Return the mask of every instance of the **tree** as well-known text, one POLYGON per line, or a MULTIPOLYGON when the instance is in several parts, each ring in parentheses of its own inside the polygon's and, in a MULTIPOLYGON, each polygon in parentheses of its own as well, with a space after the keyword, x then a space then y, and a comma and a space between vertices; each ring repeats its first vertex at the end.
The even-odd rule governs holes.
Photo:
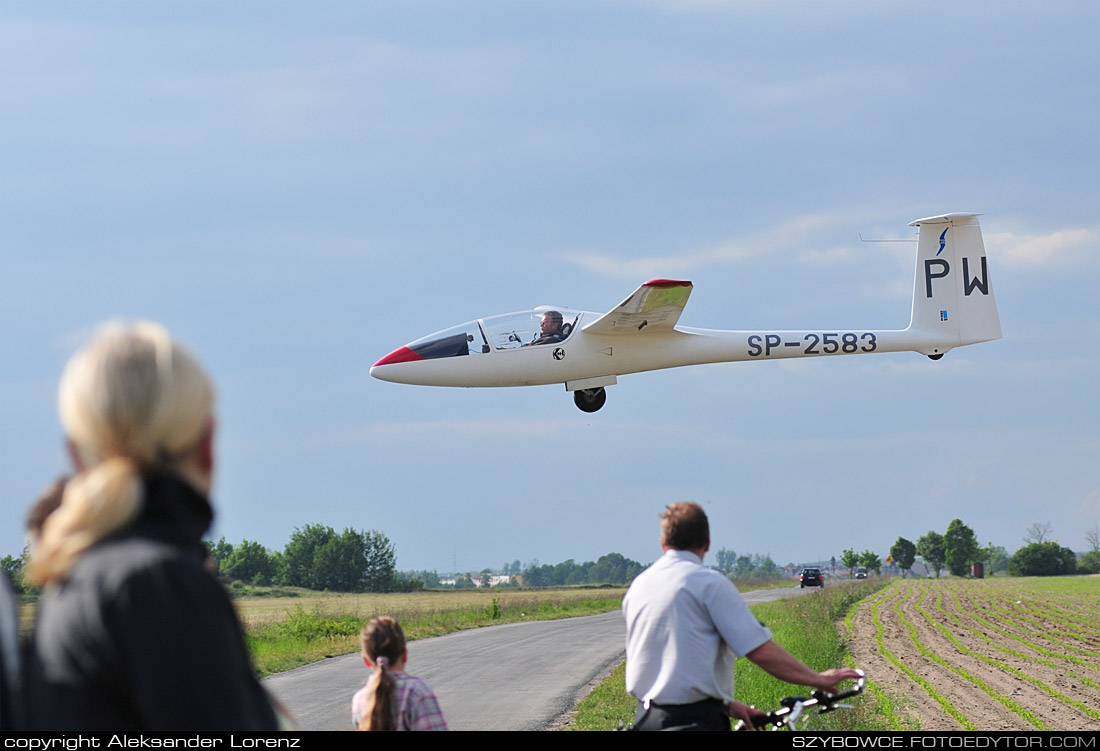
MULTIPOLYGON (((245 539, 220 561, 219 571, 224 576, 250 583, 272 582, 275 577, 277 568, 275 560, 271 557, 268 551, 262 544, 245 539)), ((224 541, 223 537, 219 545, 224 541)))
POLYGON ((1009 562, 1009 572, 1014 576, 1042 576, 1063 575, 1076 573, 1077 567, 1076 556, 1070 548, 1061 547, 1055 542, 1031 543, 1017 551, 1009 562))
POLYGON ((286 584, 318 590, 384 592, 393 589, 396 558, 393 545, 383 533, 376 531, 363 532, 347 528, 340 536, 330 527, 319 525, 307 525, 302 529, 295 529, 284 551, 285 577, 286 584))
POLYGON ((1100 553, 1100 524, 1095 524, 1090 529, 1086 530, 1085 537, 1087 543, 1089 547, 1089 552, 1096 552, 1100 553))
POLYGON ((749 577, 753 569, 753 560, 751 555, 741 555, 737 557, 732 574, 732 577, 736 579, 749 577))
POLYGON ((396 569, 396 552, 394 546, 385 534, 375 529, 364 533, 360 532, 360 540, 364 550, 364 563, 363 586, 365 591, 376 592, 384 592, 391 591, 394 581, 394 573, 396 569))
POLYGON ((1007 572, 1008 568, 1009 556, 1006 549, 1002 546, 996 546, 991 542, 979 551, 979 556, 988 563, 987 572, 987 576, 992 576, 998 572, 1007 572))
POLYGON ((778 568, 773 559, 768 555, 761 556, 754 556, 754 568, 752 574, 755 578, 775 578, 778 574, 778 568))
POLYGON ((856 565, 859 565, 859 556, 855 553, 853 549, 849 548, 842 551, 842 555, 840 561, 843 566, 848 569, 849 579, 852 575, 852 571, 856 565))
POLYGON ((914 543, 900 536, 890 550, 890 556, 892 557, 904 576, 909 570, 915 561, 916 551, 916 547, 914 543))
POLYGON ((618 553, 610 553, 602 557, 588 567, 587 582, 593 584, 625 584, 631 582, 635 576, 645 568, 637 562, 626 558, 618 553))
POLYGON ((12 586, 16 592, 23 592, 23 567, 24 563, 22 558, 18 558, 8 555, 0 559, 0 571, 7 575, 12 586))
POLYGON ((958 519, 953 519, 949 525, 944 537, 945 562, 951 574, 957 576, 965 576, 968 571, 969 564, 978 559, 979 545, 973 530, 964 524, 958 519))
POLYGON ((859 554, 858 563, 870 570, 874 570, 876 574, 881 574, 881 568, 882 562, 879 556, 875 553, 869 550, 865 550, 859 554))
POLYGON ((1078 562, 1078 572, 1088 574, 1096 574, 1100 573, 1100 551, 1092 550, 1082 555, 1078 562))
POLYGON ((222 562, 227 559, 233 551, 233 545, 227 542, 223 535, 217 542, 207 541, 206 542, 210 555, 216 565, 217 569, 220 574, 222 562))
POLYGON ((940 571, 946 559, 944 537, 932 530, 917 540, 916 553, 921 556, 930 567, 935 570, 936 578, 940 577, 940 571))
POLYGON ((718 569, 725 574, 729 574, 734 567, 736 562, 737 556, 736 552, 732 550, 723 547, 718 550, 716 554, 716 560, 718 569))
POLYGON ((1037 522, 1033 522, 1027 529, 1023 541, 1028 544, 1037 543, 1042 543, 1048 540, 1052 533, 1052 524, 1048 521, 1043 523, 1037 522))

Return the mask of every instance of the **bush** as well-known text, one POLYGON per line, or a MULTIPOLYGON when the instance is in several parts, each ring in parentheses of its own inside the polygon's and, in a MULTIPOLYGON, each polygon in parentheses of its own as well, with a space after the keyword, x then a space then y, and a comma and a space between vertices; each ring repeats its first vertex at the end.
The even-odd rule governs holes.
POLYGON ((1041 542, 1028 545, 1018 550, 1012 557, 1009 563, 1009 573, 1014 576, 1049 576, 1075 574, 1077 570, 1076 554, 1068 548, 1062 547, 1055 542, 1041 542))

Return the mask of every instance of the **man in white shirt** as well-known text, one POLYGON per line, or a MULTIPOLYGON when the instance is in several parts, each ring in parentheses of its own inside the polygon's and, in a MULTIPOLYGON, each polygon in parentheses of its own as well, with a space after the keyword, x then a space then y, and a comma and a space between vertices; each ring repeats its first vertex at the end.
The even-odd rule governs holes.
POLYGON ((671 503, 662 515, 661 546, 665 555, 635 579, 622 603, 627 627, 626 689, 638 701, 635 729, 730 730, 730 717, 747 720, 762 713, 733 700, 734 659, 743 655, 780 680, 832 691, 838 682, 857 679, 858 672, 848 669, 832 669, 819 673, 810 669, 773 641, 771 632, 755 619, 733 584, 721 574, 701 565, 710 545, 709 526, 705 512, 696 503, 671 503))

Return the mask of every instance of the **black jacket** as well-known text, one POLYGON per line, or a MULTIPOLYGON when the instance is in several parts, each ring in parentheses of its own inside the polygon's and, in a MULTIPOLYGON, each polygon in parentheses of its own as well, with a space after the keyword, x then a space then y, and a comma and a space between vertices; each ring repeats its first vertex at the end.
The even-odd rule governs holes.
POLYGON ((143 509, 133 524, 82 554, 63 583, 48 587, 39 603, 30 666, 30 710, 34 728, 52 730, 275 730, 276 716, 254 673, 235 609, 221 585, 204 568, 205 549, 201 538, 213 519, 210 504, 187 483, 169 474, 146 476, 143 509))
POLYGON ((21 671, 19 665, 18 618, 19 606, 6 574, 0 573, 0 732, 22 729, 21 702, 22 698, 21 671))

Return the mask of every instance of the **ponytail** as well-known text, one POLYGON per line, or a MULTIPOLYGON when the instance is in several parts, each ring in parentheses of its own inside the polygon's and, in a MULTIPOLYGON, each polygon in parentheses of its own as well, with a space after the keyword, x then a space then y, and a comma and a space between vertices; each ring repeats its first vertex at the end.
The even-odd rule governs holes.
POLYGON ((29 578, 35 585, 42 586, 52 581, 65 579, 78 557, 97 542, 129 524, 137 515, 141 508, 143 491, 141 482, 133 462, 125 457, 113 457, 68 480, 61 505, 46 518, 29 567, 29 578))
POLYGON ((357 729, 368 731, 387 731, 397 729, 394 718, 396 711, 396 682, 388 668, 403 657, 406 643, 404 633, 396 619, 388 616, 382 616, 373 619, 365 625, 360 634, 362 654, 370 660, 374 668, 366 686, 367 698, 366 709, 357 729))
POLYGON ((396 683, 388 668, 388 661, 386 657, 379 657, 375 663, 375 667, 367 684, 367 701, 364 715, 357 729, 364 731, 391 731, 396 729, 394 725, 394 707, 396 683))

